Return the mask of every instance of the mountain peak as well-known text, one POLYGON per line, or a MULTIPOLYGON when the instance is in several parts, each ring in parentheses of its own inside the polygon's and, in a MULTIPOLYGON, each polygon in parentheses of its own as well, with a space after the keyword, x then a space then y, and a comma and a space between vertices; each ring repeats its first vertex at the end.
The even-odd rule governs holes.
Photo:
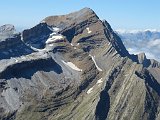
POLYGON ((137 55, 139 63, 142 63, 147 60, 145 53, 140 53, 137 55))
POLYGON ((0 33, 12 32, 16 30, 15 29, 14 25, 10 24, 7 24, 0 26, 0 33))
POLYGON ((9 24, 5 24, 5 25, 0 26, 0 41, 4 41, 3 40, 14 35, 16 31, 14 25, 9 24))
POLYGON ((86 7, 78 11, 76 11, 82 14, 87 13, 95 14, 95 12, 90 8, 86 7))
MULTIPOLYGON (((133 120, 146 119, 159 119, 157 117, 160 106, 160 86, 158 82, 160 77, 159 64, 155 61, 148 61, 152 62, 152 66, 148 70, 148 62, 144 53, 136 57, 137 63, 130 59, 130 55, 124 46, 119 36, 114 32, 109 24, 106 20, 102 22, 90 8, 84 8, 79 11, 65 15, 48 17, 34 27, 26 30, 21 33, 16 34, 12 37, 8 36, 0 42, 0 102, 0 119, 32 120, 57 119, 70 120, 68 119, 81 120, 103 120, 128 119, 133 120)), ((4 31, 12 31, 13 26, 7 25, 2 27, 4 31)))
POLYGON ((78 11, 74 12, 64 15, 56 16, 51 16, 47 17, 41 21, 44 22, 51 26, 55 26, 65 28, 66 26, 70 26, 72 24, 77 24, 83 21, 88 20, 94 20, 92 19, 96 20, 100 19, 98 17, 92 9, 88 8, 84 8, 78 11))

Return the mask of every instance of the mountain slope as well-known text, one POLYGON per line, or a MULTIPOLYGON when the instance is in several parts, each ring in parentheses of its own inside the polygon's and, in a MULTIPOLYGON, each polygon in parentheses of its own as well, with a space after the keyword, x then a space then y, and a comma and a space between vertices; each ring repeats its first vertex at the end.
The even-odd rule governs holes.
POLYGON ((5 46, 0 47, 1 52, 7 52, 6 56, 2 55, 0 62, 1 66, 0 73, 0 87, 1 85, 0 98, 0 119, 31 120, 72 120, 103 120, 107 119, 112 120, 122 120, 149 119, 147 120, 159 119, 159 94, 160 90, 159 81, 159 66, 151 63, 146 67, 144 64, 145 57, 131 56, 125 48, 120 38, 113 31, 107 21, 101 21, 95 13, 95 12, 88 8, 85 8, 81 10, 67 15, 57 16, 51 16, 46 18, 40 23, 31 29, 25 30, 20 34, 14 34, 9 45, 7 45, 7 42, 10 37, 3 40, 5 46), (15 55, 15 51, 20 51, 15 55))

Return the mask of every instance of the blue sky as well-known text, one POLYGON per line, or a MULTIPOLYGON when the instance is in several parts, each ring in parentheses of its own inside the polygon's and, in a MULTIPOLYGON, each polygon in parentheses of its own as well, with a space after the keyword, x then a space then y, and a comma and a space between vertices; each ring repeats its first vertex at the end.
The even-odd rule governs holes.
POLYGON ((85 7, 89 7, 95 11, 100 18, 101 19, 106 19, 111 25, 113 29, 160 29, 160 0, 107 0, 1 0, 0 3, 0 25, 6 24, 7 23, 14 24, 16 27, 21 28, 28 28, 33 26, 37 24, 44 18, 51 15, 55 15, 64 14, 81 9, 85 7))

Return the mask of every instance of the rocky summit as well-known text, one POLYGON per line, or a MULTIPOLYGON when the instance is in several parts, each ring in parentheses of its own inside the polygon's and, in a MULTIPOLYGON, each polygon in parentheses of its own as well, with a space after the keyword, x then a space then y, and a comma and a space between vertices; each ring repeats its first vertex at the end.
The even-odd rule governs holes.
POLYGON ((130 55, 124 46, 120 38, 112 29, 107 21, 101 21, 94 11, 88 8, 81 9, 82 10, 65 15, 57 16, 50 16, 44 19, 37 25, 20 33, 15 32, 14 26, 10 25, 5 25, 0 28, 0 119, 3 120, 160 120, 160 63, 155 60, 151 60, 146 58, 145 54, 134 55, 130 55))

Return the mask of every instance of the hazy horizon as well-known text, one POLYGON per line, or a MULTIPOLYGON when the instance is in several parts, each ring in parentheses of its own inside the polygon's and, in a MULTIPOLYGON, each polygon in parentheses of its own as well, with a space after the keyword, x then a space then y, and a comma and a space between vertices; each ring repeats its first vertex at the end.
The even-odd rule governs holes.
POLYGON ((105 19, 109 22, 114 30, 119 29, 125 29, 129 30, 138 29, 159 29, 160 25, 159 27, 160 16, 158 16, 160 9, 159 10, 160 1, 156 0, 152 1, 148 1, 142 0, 140 1, 136 0, 132 1, 122 0, 117 1, 113 0, 114 1, 104 0, 99 1, 95 0, 86 0, 88 1, 80 0, 70 0, 66 2, 66 0, 50 1, 49 0, 43 1, 42 0, 36 1, 29 0, 25 1, 17 0, 13 1, 9 0, 4 0, 6 1, 1 1, 1 2, 0 6, 2 10, 0 11, 1 17, 0 21, 0 25, 8 24, 12 24, 16 26, 16 28, 20 29, 29 28, 34 26, 40 22, 43 19, 48 16, 55 15, 61 15, 76 11, 81 9, 85 7, 88 7, 94 10, 101 20, 105 19))

